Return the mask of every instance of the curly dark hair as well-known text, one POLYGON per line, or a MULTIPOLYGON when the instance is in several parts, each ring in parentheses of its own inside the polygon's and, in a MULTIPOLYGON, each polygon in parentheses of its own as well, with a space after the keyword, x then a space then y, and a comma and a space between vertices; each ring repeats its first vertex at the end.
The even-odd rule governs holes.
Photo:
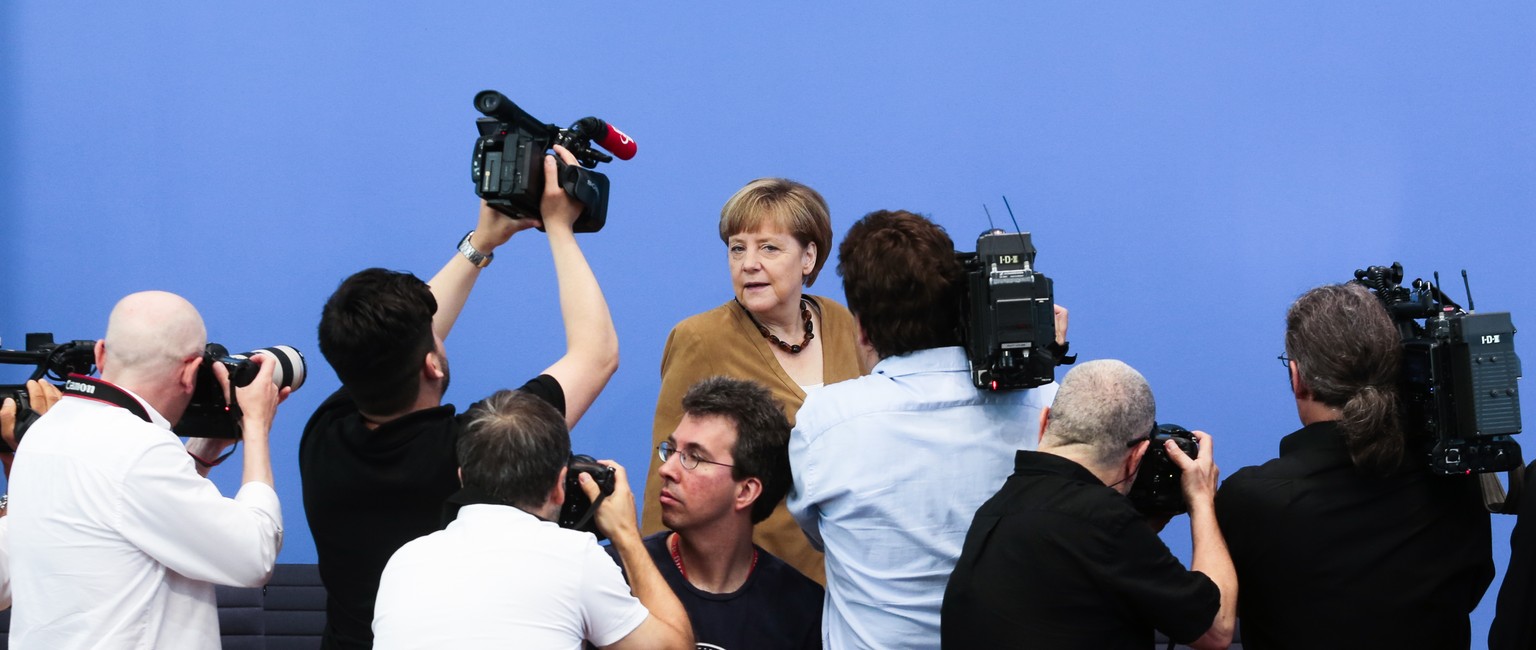
POLYGON ((904 211, 875 211, 864 216, 850 228, 839 249, 838 274, 842 277, 846 300, 868 340, 881 358, 906 354, 914 351, 960 344, 960 318, 964 296, 964 270, 956 255, 952 240, 942 227, 919 215, 904 211))

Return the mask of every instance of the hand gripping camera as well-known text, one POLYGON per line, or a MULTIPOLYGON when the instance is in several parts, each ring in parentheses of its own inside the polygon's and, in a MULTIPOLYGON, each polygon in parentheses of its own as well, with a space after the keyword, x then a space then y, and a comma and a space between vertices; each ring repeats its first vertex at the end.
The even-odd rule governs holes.
POLYGON ((582 118, 566 129, 540 122, 497 91, 487 90, 476 94, 474 107, 487 117, 477 119, 476 124, 480 135, 474 146, 471 171, 477 195, 499 211, 513 218, 538 218, 545 184, 543 155, 557 144, 569 150, 583 167, 569 166, 556 157, 559 184, 569 196, 583 204, 585 208, 573 226, 574 232, 597 232, 605 225, 610 183, 605 175, 587 170, 600 163, 612 161, 612 157, 592 148, 592 140, 621 159, 630 159, 637 149, 634 141, 617 129, 595 117, 582 118))
POLYGON ((1401 334, 1403 355, 1400 392, 1405 430, 1411 440, 1424 440, 1431 470, 1446 475, 1495 473, 1523 467, 1519 445, 1510 437, 1522 431, 1517 384, 1523 372, 1513 344, 1514 327, 1509 312, 1469 313, 1450 300, 1435 283, 1416 278, 1410 288, 1401 286, 1404 272, 1400 263, 1355 271, 1355 281, 1370 289, 1380 299, 1401 334))
POLYGON ((615 471, 610 467, 598 463, 589 455, 579 454, 574 456, 569 460, 565 483, 565 498, 558 515, 558 525, 565 528, 593 533, 600 542, 608 537, 598 530, 593 519, 597 506, 604 499, 613 493, 615 486, 615 471), (579 483, 579 474, 584 472, 590 474, 601 490, 596 502, 591 501, 586 495, 579 483))
POLYGON ((231 355, 224 346, 211 342, 205 348, 203 364, 198 369, 192 398, 182 418, 172 429, 180 436, 211 438, 236 439, 241 437, 240 420, 243 413, 232 389, 247 386, 255 380, 259 368, 253 357, 266 355, 274 365, 272 379, 278 388, 291 388, 296 390, 302 386, 306 377, 306 366, 302 354, 290 346, 280 345, 244 353, 231 355), (227 371, 231 389, 227 400, 223 386, 218 380, 214 370, 215 365, 222 365, 227 371))
MULTIPOLYGON (((51 333, 27 333, 26 338, 26 347, 24 351, 0 350, 0 364, 31 365, 36 367, 27 380, 49 380, 62 383, 69 374, 89 375, 95 371, 94 340, 77 340, 56 344, 51 333)), ((14 432, 15 439, 19 442, 25 432, 39 415, 30 408, 30 396, 23 381, 17 384, 0 385, 0 400, 9 397, 17 403, 17 416, 14 432)), ((0 439, 0 450, 7 452, 14 451, 0 439)))
POLYGON ((957 254, 966 272, 966 311, 961 321, 974 385, 979 388, 1000 390, 1032 388, 1053 382, 1056 365, 1075 363, 1075 357, 1066 357, 1066 347, 1057 345, 1055 339, 1053 288, 1051 280, 1033 269, 1036 252, 1028 232, 1008 233, 996 228, 978 237, 976 252, 957 254))
POLYGON ((1128 494, 1133 506, 1144 515, 1169 517, 1187 512, 1188 507, 1181 484, 1182 471, 1169 455, 1165 446, 1166 441, 1172 439, 1179 448, 1192 459, 1198 456, 1199 446, 1193 434, 1177 424, 1155 424, 1152 432, 1149 436, 1150 444, 1140 463, 1136 478, 1128 494))

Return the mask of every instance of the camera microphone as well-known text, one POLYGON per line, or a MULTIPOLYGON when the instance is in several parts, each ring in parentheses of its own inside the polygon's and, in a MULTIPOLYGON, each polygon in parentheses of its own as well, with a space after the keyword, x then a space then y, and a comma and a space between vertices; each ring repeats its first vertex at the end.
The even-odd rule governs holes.
POLYGON ((607 122, 595 117, 588 117, 578 121, 589 137, 593 138, 600 147, 622 160, 632 159, 637 151, 637 145, 633 139, 607 122))

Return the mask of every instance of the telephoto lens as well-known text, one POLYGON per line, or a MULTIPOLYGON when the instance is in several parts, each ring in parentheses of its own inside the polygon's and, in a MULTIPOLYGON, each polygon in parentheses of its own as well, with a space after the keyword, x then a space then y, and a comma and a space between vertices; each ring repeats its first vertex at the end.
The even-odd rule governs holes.
POLYGON ((290 388, 296 390, 303 386, 306 376, 306 367, 303 355, 293 347, 285 345, 277 345, 241 354, 229 355, 229 359, 238 362, 231 367, 230 379, 233 386, 240 387, 249 385, 255 378, 260 368, 251 359, 256 356, 265 356, 270 358, 273 365, 272 380, 278 388, 290 388))

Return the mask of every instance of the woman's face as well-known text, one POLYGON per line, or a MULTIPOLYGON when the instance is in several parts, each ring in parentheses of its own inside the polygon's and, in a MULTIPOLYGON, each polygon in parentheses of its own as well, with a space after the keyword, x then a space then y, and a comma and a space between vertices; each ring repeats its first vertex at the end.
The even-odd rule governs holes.
POLYGON ((753 314, 767 314, 786 304, 798 305, 801 295, 803 279, 813 269, 816 258, 815 243, 803 246, 789 233, 776 224, 767 221, 755 232, 739 233, 728 238, 728 256, 736 298, 753 314))

